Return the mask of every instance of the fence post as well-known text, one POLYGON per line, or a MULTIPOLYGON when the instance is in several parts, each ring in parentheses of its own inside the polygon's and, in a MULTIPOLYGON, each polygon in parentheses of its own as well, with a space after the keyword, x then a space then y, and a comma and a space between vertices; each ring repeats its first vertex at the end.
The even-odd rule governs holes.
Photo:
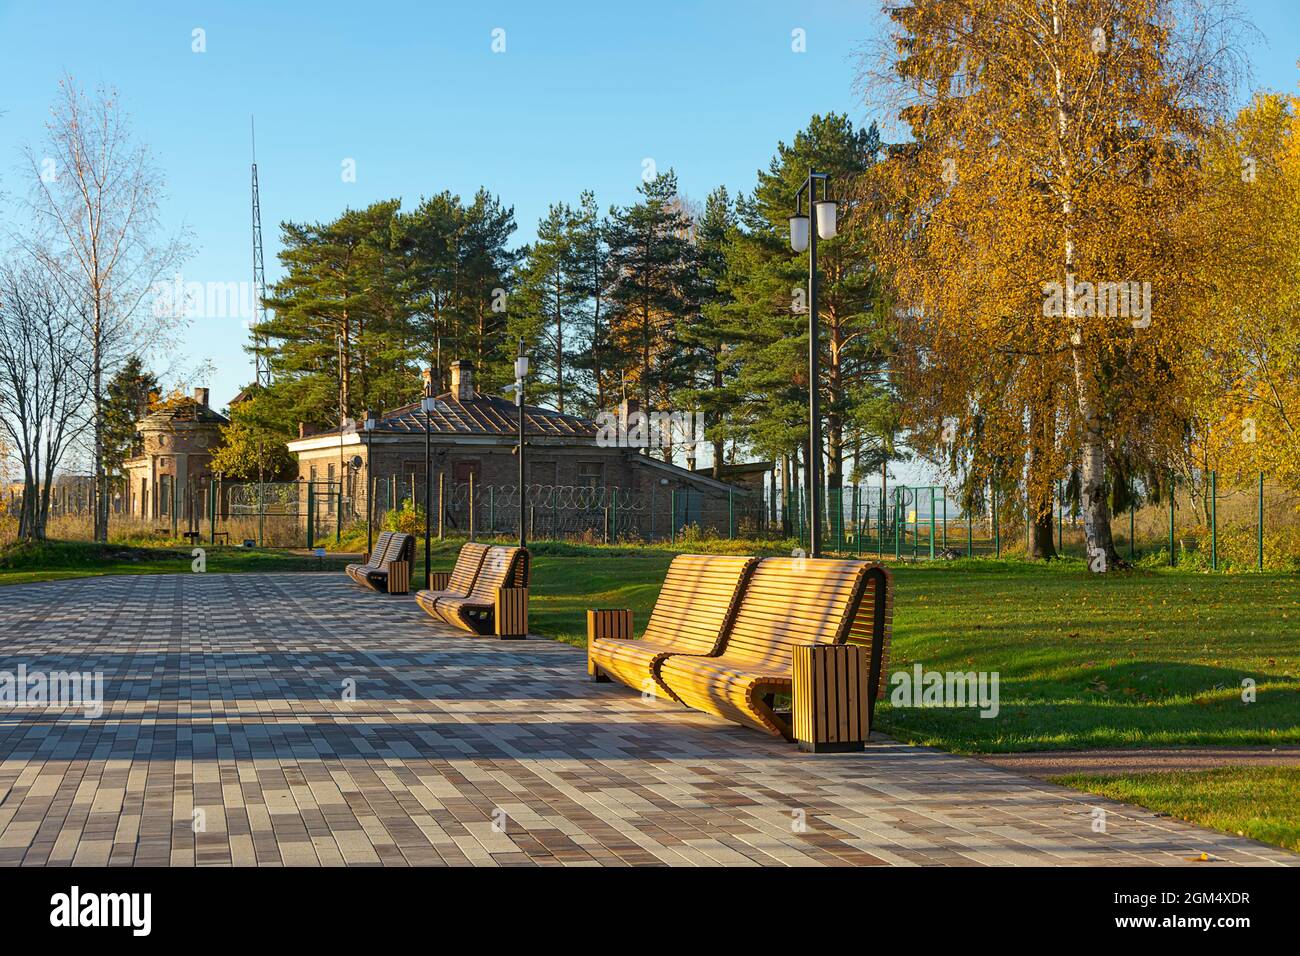
POLYGON ((1169 482, 1169 529, 1168 538, 1169 566, 1172 567, 1176 565, 1175 549, 1175 488, 1174 477, 1171 471, 1169 482))
POLYGON ((916 489, 912 490, 912 502, 915 506, 912 511, 912 519, 913 549, 912 556, 914 560, 918 557, 919 541, 919 497, 916 493, 916 489))
MULTIPOLYGON (((863 495, 861 493, 861 487, 855 482, 853 491, 854 536, 855 548, 855 556, 860 557, 862 550, 862 539, 863 535, 862 518, 863 495)), ((869 505, 867 505, 868 522, 869 524, 869 505)))
POLYGON ((1217 570, 1217 471, 1211 471, 1210 476, 1211 508, 1211 570, 1217 570))
POLYGON ((1264 475, 1262 471, 1259 475, 1258 496, 1258 530, 1257 539, 1258 553, 1257 564, 1260 571, 1264 570, 1264 475))
POLYGON ((490 537, 495 534, 495 517, 494 494, 494 486, 489 485, 488 491, 489 505, 489 527, 488 531, 490 537))
POLYGON ((475 514, 475 484, 473 471, 471 470, 469 475, 468 484, 468 533, 470 542, 474 542, 476 533, 475 514))
POLYGON ((214 478, 209 478, 209 542, 210 546, 215 546, 215 520, 217 495, 216 494, 216 482, 214 478))
POLYGON ((729 532, 728 534, 729 540, 734 540, 735 536, 734 505, 734 489, 728 488, 728 524, 729 532))
POLYGON ((314 549, 314 522, 315 499, 314 484, 309 482, 307 489, 307 546, 308 550, 314 549))
POLYGON ((677 491, 675 488, 670 491, 670 519, 669 523, 670 531, 670 544, 675 545, 676 531, 676 499, 677 491))
POLYGON ((966 550, 968 559, 973 556, 973 513, 972 509, 968 504, 966 508, 967 516, 967 545, 966 550))
POLYGON ((942 501, 942 549, 947 552, 947 544, 946 537, 948 516, 947 513, 947 505, 946 486, 943 490, 942 501))
POLYGON ((1000 559, 1000 527, 998 509, 998 496, 995 484, 992 488, 992 527, 995 549, 995 557, 1000 559))
POLYGON ((1130 507, 1129 511, 1130 515, 1130 538, 1129 542, 1130 560, 1131 564, 1135 558, 1135 544, 1134 540, 1135 528, 1135 502, 1130 501, 1130 507))
POLYGON ((935 486, 930 486, 930 518, 929 541, 929 556, 931 560, 935 559, 936 517, 935 500, 935 486))
POLYGON ((335 492, 336 508, 336 516, 335 543, 338 544, 341 540, 341 532, 343 513, 343 483, 341 481, 337 483, 335 492))
POLYGON ((438 537, 439 541, 444 541, 445 500, 445 472, 440 472, 438 478, 438 537))
POLYGON ((611 521, 610 529, 611 545, 617 542, 617 522, 618 518, 617 509, 618 486, 611 487, 610 501, 611 521))
POLYGON ((892 514, 894 527, 895 549, 895 560, 901 558, 901 549, 899 520, 900 496, 899 494, 900 486, 895 486, 892 514))

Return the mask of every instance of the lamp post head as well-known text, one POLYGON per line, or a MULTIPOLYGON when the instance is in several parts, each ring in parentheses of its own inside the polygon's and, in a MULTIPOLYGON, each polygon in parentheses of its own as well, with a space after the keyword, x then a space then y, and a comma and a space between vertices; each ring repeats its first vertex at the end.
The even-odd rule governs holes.
POLYGON ((837 233, 837 202, 833 200, 822 200, 814 204, 814 210, 817 222, 818 236, 825 241, 834 238, 837 233))
POLYGON ((521 382, 527 376, 529 364, 529 359, 524 350, 524 341, 521 336, 518 343, 518 349, 514 367, 516 381, 521 382))
POLYGON ((427 415, 436 410, 436 398, 432 395, 424 397, 421 401, 421 410, 427 415))
POLYGON ((377 424, 374 412, 367 410, 363 426, 365 432, 369 432, 373 431, 377 424))
POLYGON ((810 235, 809 228, 810 224, 809 217, 800 213, 789 218, 791 248, 798 253, 802 253, 808 248, 810 235))

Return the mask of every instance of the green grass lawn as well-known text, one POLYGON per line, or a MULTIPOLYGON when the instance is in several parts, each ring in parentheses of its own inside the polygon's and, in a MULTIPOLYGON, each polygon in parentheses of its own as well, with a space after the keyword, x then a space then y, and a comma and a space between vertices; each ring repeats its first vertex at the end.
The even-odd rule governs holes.
POLYGON ((1121 801, 1140 805, 1192 823, 1278 845, 1294 851, 1300 851, 1300 768, 1227 768, 1204 771, 1142 774, 1129 776, 1101 776, 1073 775, 1054 778, 1054 782, 1121 801))
MULTIPOLYGON (((1097 580, 1077 561, 1044 567, 1005 561, 979 560, 897 567, 892 673, 920 662, 926 670, 998 672, 1000 679, 1000 711, 996 718, 981 718, 975 709, 879 707, 876 726, 897 739, 962 752, 996 752, 1071 748, 1200 745, 1300 744, 1300 578, 1281 574, 1215 575, 1169 571, 1128 571, 1097 580), (1256 681, 1256 702, 1242 702, 1242 678, 1256 681)), ((536 557, 531 622, 535 631, 584 647, 586 607, 631 607, 638 630, 645 625, 671 554, 650 552, 590 556, 546 553, 544 546, 536 557)))

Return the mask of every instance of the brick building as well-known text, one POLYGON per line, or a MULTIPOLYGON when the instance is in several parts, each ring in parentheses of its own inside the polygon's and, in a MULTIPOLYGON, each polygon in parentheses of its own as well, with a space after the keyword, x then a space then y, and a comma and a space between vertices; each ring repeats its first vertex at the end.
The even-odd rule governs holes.
MULTIPOLYGON (((597 440, 599 428, 592 420, 536 406, 525 406, 528 506, 534 514, 534 534, 591 532, 597 530, 611 504, 619 533, 660 538, 672 525, 698 524, 723 532, 736 498, 752 499, 753 492, 648 456, 636 448, 604 447, 597 440)), ((438 396, 430 424, 433 480, 444 487, 444 515, 454 529, 468 522, 468 489, 473 476, 476 529, 504 531, 517 528, 517 450, 518 408, 511 399, 481 394, 475 388, 473 363, 461 361, 451 364, 451 390, 438 396)), ((375 480, 374 506, 381 511, 409 496, 412 486, 422 501, 425 478, 425 417, 417 403, 383 413, 368 439, 361 427, 307 434, 287 444, 299 463, 300 480, 341 485, 344 512, 364 516, 367 480, 375 480)))
POLYGON ((209 407, 209 388, 195 388, 193 396, 170 402, 143 417, 137 425, 140 441, 139 453, 123 462, 129 515, 143 519, 153 519, 190 518, 189 510, 199 484, 210 479, 211 453, 221 442, 220 428, 229 420, 209 407))

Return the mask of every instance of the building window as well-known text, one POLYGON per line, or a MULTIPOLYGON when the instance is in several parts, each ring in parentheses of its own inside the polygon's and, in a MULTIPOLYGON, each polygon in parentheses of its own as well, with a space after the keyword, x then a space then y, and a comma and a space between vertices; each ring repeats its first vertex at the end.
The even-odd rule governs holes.
POLYGON ((604 462, 580 461, 578 465, 578 479, 577 484, 582 487, 596 488, 603 487, 604 481, 604 462))
POLYGON ((481 462, 477 459, 464 459, 452 463, 453 479, 455 484, 468 483, 472 474, 477 488, 481 478, 481 462))

